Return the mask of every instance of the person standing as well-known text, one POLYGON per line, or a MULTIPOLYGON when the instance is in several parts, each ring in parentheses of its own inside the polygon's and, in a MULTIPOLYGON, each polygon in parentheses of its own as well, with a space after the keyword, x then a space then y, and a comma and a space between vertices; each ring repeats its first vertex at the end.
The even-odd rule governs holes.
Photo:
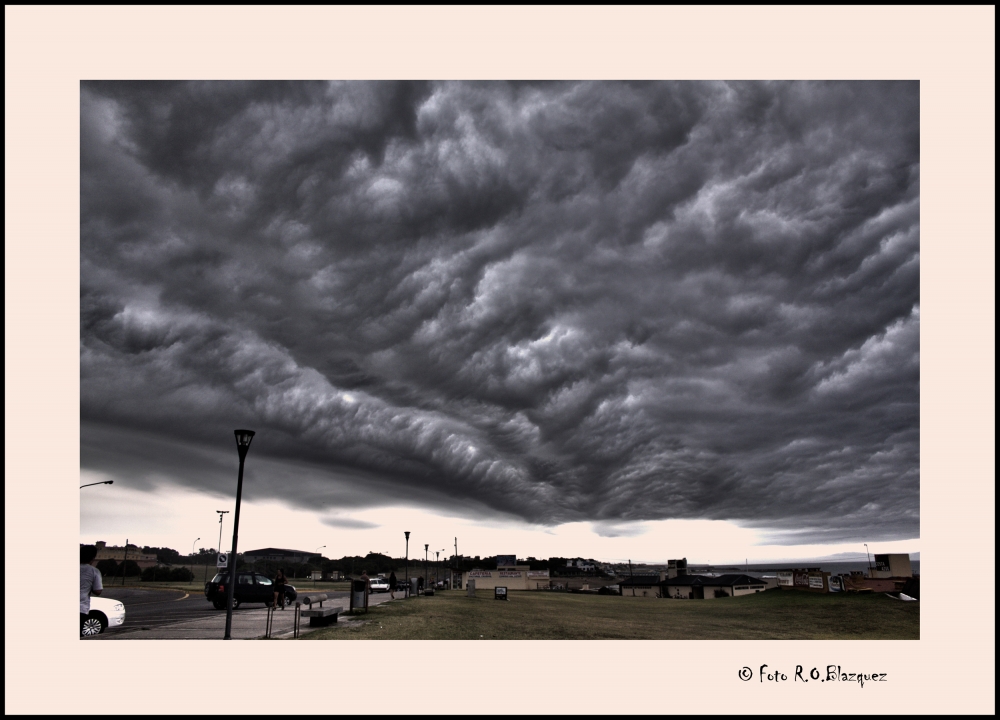
POLYGON ((279 607, 279 602, 282 610, 284 610, 285 590, 286 581, 287 579, 284 572, 280 567, 273 581, 274 585, 274 606, 275 608, 279 607))
POLYGON ((393 600, 395 598, 394 594, 397 588, 397 579, 393 570, 390 572, 389 581, 390 595, 393 600))
POLYGON ((95 545, 80 545, 80 632, 82 637, 84 623, 89 616, 91 595, 99 596, 103 590, 101 573, 96 567, 97 549, 95 545))

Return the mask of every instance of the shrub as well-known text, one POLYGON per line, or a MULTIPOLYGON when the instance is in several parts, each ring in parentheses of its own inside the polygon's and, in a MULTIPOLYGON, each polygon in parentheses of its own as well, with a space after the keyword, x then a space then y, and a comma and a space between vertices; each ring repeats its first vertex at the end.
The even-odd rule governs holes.
POLYGON ((176 567, 171 569, 170 576, 170 581, 181 582, 188 582, 194 580, 194 573, 189 568, 183 567, 176 567))
POLYGON ((191 570, 185 567, 170 567, 158 565, 145 569, 142 573, 141 578, 143 581, 172 582, 188 582, 194 579, 194 575, 191 570))
POLYGON ((112 559, 105 559, 97 562, 96 567, 104 577, 111 577, 118 571, 118 564, 116 560, 112 559))

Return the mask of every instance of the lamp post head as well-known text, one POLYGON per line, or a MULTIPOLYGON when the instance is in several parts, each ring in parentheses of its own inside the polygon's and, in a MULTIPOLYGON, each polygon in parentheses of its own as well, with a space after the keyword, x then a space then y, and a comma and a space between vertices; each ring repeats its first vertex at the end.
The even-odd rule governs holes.
POLYGON ((427 551, 429 547, 429 544, 425 544, 425 551, 427 551))
POLYGON ((404 531, 404 535, 406 540, 408 541, 410 535, 410 531, 404 531))
POLYGON ((252 440, 255 434, 254 431, 246 429, 237 429, 234 432, 241 461, 245 458, 252 440))

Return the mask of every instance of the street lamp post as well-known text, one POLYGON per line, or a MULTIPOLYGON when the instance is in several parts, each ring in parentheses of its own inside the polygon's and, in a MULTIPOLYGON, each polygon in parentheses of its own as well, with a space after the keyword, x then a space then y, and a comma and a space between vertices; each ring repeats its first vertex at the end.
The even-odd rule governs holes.
MULTIPOLYGON (((315 551, 313 552, 318 552, 318 550, 322 549, 328 546, 324 545, 323 545, 318 547, 317 547, 315 551)), ((313 583, 315 587, 315 576, 313 576, 313 583)))
MULTIPOLYGON (((191 557, 193 563, 194 557, 194 545, 202 538, 198 537, 193 541, 192 546, 191 557)), ((193 571, 192 570, 192 575, 193 575, 193 571)))
POLYGON ((238 543, 238 529, 243 479, 244 461, 255 432, 251 430, 239 429, 234 431, 239 455, 239 463, 238 482, 234 518, 234 527, 232 545, 229 557, 229 575, 227 593, 226 622, 224 639, 231 640, 231 633, 234 591, 237 580, 236 571, 236 559, 238 543))
POLYGON ((869 574, 869 578, 873 577, 872 570, 870 553, 868 547, 867 543, 863 543, 866 548, 866 553, 868 556, 869 574))
POLYGON ((108 484, 108 485, 113 484, 114 480, 110 480, 108 481, 104 481, 86 484, 80 486, 80 489, 90 486, 108 484))
MULTIPOLYGON (((219 522, 220 526, 219 533, 219 541, 217 549, 217 553, 221 553, 221 539, 223 527, 223 515, 229 513, 229 511, 216 510, 219 515, 219 522)), ((205 574, 204 581, 207 582, 207 574, 208 564, 206 564, 205 569, 205 574)))
POLYGON ((410 589, 410 581, 408 575, 408 542, 410 534, 410 531, 404 531, 404 534, 406 541, 405 569, 406 577, 404 578, 406 587, 405 596, 408 597, 410 589))
POLYGON ((429 579, 427 570, 428 560, 428 552, 429 544, 425 544, 425 562, 424 583, 425 595, 429 579))

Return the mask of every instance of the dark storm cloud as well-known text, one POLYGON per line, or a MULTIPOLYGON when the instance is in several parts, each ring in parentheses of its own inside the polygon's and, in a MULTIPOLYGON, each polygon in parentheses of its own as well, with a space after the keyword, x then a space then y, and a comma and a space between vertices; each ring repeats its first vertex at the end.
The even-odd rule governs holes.
MULTIPOLYGON (((269 462, 305 468, 294 482, 265 482, 259 492, 309 508, 347 477, 363 478, 352 508, 393 499, 489 509, 543 524, 587 520, 603 535, 629 534, 632 521, 667 518, 727 519, 767 529, 779 543, 906 537, 919 535, 919 96, 917 83, 83 83, 81 94, 81 409, 84 430, 83 465, 130 471, 116 432, 142 432, 179 447, 224 447, 240 424, 257 429, 254 451, 269 462)), ((219 489, 232 481, 212 474, 193 450, 169 481, 219 489)), ((138 458, 137 476, 151 478, 153 463, 138 458)))

